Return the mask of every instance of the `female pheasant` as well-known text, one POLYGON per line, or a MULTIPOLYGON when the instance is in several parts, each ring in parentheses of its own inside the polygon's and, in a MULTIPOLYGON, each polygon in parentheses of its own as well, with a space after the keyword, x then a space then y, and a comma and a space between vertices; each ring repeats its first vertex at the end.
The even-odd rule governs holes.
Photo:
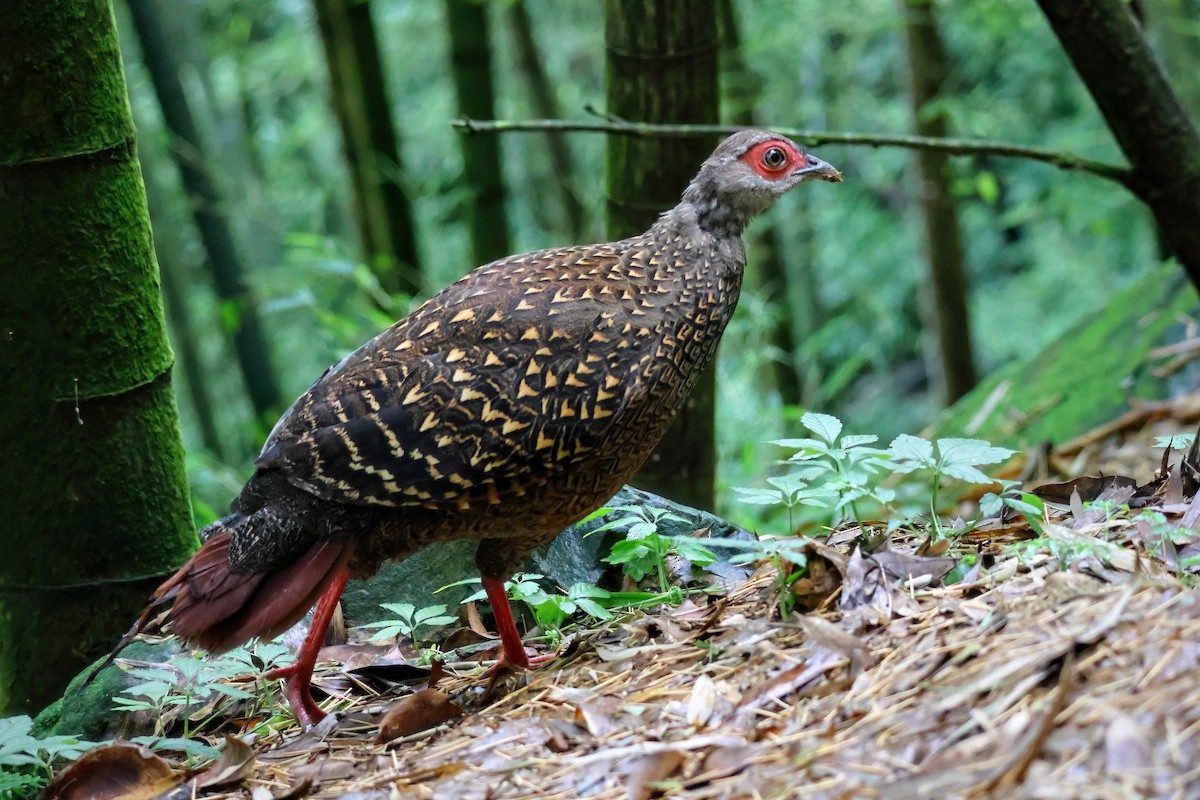
POLYGON ((479 539, 476 562, 502 638, 505 663, 529 667, 502 585, 528 554, 610 497, 648 457, 713 355, 738 298, 746 254, 740 236, 746 224, 785 192, 810 179, 840 182, 841 173, 779 134, 749 129, 727 138, 703 165, 677 204, 641 236, 611 243, 542 250, 486 264, 452 285, 328 370, 277 422, 230 514, 202 531, 203 547, 156 591, 130 636, 143 629, 160 607, 171 604, 164 621, 179 637, 215 653, 257 637, 272 638, 299 621, 319 598, 316 617, 294 667, 287 668, 289 702, 298 721, 307 726, 326 716, 311 697, 309 682, 318 649, 348 576, 370 576, 387 559, 403 559, 431 542, 464 538, 479 539))

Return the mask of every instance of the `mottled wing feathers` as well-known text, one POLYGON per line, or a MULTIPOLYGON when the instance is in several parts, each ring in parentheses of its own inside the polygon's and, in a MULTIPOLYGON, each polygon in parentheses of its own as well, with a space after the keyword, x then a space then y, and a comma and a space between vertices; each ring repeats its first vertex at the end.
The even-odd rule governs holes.
POLYGON ((334 368, 294 405, 265 447, 258 466, 283 470, 291 482, 328 501, 389 507, 472 508, 521 495, 594 454, 615 419, 639 399, 643 372, 671 367, 670 361, 655 363, 652 341, 661 339, 661 330, 638 318, 638 299, 620 278, 627 266, 610 250, 576 248, 539 253, 487 266, 453 285, 334 368))

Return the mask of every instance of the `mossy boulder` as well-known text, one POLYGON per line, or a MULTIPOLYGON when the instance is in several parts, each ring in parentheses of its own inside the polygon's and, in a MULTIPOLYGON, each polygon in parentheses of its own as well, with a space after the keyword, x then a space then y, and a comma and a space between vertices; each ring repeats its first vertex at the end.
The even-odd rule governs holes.
POLYGON ((1028 449, 1047 441, 1060 443, 1091 430, 1128 410, 1133 399, 1160 400, 1196 386, 1195 375, 1188 375, 1178 386, 1155 374, 1151 351, 1186 337, 1184 318, 1199 314, 1197 293, 1178 266, 1169 262, 1136 285, 1114 294, 1108 304, 1039 352, 999 368, 951 408, 947 409, 926 432, 927 437, 967 436, 1018 449, 1028 449))

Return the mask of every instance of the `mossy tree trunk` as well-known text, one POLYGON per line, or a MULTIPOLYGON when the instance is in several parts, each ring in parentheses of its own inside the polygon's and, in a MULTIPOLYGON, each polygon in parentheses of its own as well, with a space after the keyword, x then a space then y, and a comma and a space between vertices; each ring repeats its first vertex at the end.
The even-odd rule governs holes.
POLYGON ((173 357, 167 342, 145 198, 110 3, 57 0, 8 0, 0 20, 0 223, 0 394, 6 403, 0 426, 4 457, 0 464, 0 549, 0 714, 36 711, 55 698, 75 673, 114 644, 163 575, 184 560, 194 545, 177 412, 169 378, 173 357))
MULTIPOLYGON (((477 266, 511 254, 509 228, 507 221, 506 196, 502 175, 499 136, 464 136, 460 139, 464 164, 463 178, 467 189, 466 216, 470 230, 473 260, 477 266)), ((491 119, 495 118, 490 29, 487 4, 481 0, 445 0, 449 36, 451 68, 455 84, 460 114, 468 118, 491 119)))
MULTIPOLYGON (((608 113, 630 121, 664 123, 700 123, 718 120, 718 38, 713 0, 696 0, 688 4, 688 13, 680 13, 676 3, 666 0, 606 0, 606 92, 608 113)), ((607 143, 607 234, 614 240, 647 230, 661 212, 677 204, 684 188, 716 144, 715 140, 695 138, 639 137, 611 134, 607 143)), ((716 453, 714 431, 715 369, 708 369, 658 448, 633 481, 640 487, 699 508, 713 507, 716 453)))
POLYGON ((160 0, 128 0, 128 5, 149 75, 162 110, 164 121, 174 141, 172 149, 202 243, 206 252, 225 320, 231 329, 238 365, 259 425, 267 431, 282 408, 281 393, 259 317, 257 298, 247 285, 244 268, 219 191, 206 167, 210 162, 180 81, 177 54, 164 30, 158 15, 160 0))
POLYGON ((385 291, 413 296, 421 291, 421 268, 417 251, 412 205, 402 185, 402 169, 396 130, 393 122, 370 5, 366 0, 313 0, 329 72, 332 105, 341 126, 343 149, 349 166, 356 219, 365 262, 371 266, 385 291))
POLYGON ((1200 136, 1152 53, 1128 5, 1122 0, 1037 0, 1075 69, 1093 98, 1133 170, 1132 191, 1150 208, 1167 244, 1195 286, 1200 288, 1200 173, 1200 136))
MULTIPOLYGON (((919 179, 919 198, 923 220, 928 275, 922 300, 925 312, 927 337, 932 338, 937 357, 931 373, 938 376, 945 404, 949 405, 969 391, 978 381, 974 360, 961 229, 952 191, 949 160, 944 154, 929 150, 919 150, 915 157, 919 179)), ((936 106, 948 73, 949 65, 935 15, 933 0, 899 0, 904 14, 914 131, 919 135, 945 138, 949 131, 946 114, 936 106)))

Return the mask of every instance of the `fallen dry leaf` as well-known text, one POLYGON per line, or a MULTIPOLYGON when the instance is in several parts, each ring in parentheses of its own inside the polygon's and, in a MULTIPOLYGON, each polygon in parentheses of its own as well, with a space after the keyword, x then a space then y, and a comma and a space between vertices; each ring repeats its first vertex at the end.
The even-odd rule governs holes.
POLYGON ((144 747, 125 742, 119 742, 92 749, 61 772, 42 794, 42 800, 149 800, 167 791, 178 783, 178 778, 167 762, 144 747))
POLYGON ((706 674, 701 674, 694 683, 688 701, 686 713, 686 718, 689 724, 698 728, 704 727, 712 715, 716 700, 716 688, 711 678, 706 674))
POLYGON ((739 745, 719 746, 712 749, 704 759, 700 771, 700 775, 709 780, 736 774, 748 766, 750 756, 757 751, 754 745, 739 745))
POLYGON ((685 760, 684 752, 674 750, 645 755, 634 760, 627 771, 626 786, 630 800, 646 800, 659 792, 659 788, 654 785, 674 775, 685 760))
POLYGON ((601 696, 590 697, 578 703, 575 707, 575 723, 585 729, 593 736, 601 738, 616 728, 613 718, 618 711, 620 702, 618 698, 612 697, 601 696))
POLYGON ((857 675, 867 661, 870 655, 869 650, 864 645, 860 637, 850 633, 837 624, 815 616, 800 615, 797 619, 798 623, 812 641, 826 648, 842 654, 849 660, 852 675, 857 675))
POLYGON ((953 557, 912 555, 889 548, 872 554, 868 558, 878 564, 888 576, 905 582, 928 575, 934 582, 941 581, 958 563, 958 559, 953 557))
POLYGON ((242 780, 248 775, 254 763, 254 753, 250 746, 241 739, 226 735, 225 746, 220 758, 191 781, 195 789, 200 789, 232 783, 242 780))
POLYGON ((462 710, 451 700, 450 696, 438 690, 426 688, 399 700, 388 709, 380 723, 375 743, 384 743, 400 737, 408 736, 434 727, 451 719, 461 716, 462 710))
POLYGON ((1109 476, 1085 476, 1061 483, 1044 483, 1029 491, 1045 501, 1065 506, 1069 505, 1072 494, 1077 492, 1083 501, 1092 501, 1098 499, 1104 492, 1115 488, 1136 489, 1138 484, 1133 478, 1117 475, 1109 476))

